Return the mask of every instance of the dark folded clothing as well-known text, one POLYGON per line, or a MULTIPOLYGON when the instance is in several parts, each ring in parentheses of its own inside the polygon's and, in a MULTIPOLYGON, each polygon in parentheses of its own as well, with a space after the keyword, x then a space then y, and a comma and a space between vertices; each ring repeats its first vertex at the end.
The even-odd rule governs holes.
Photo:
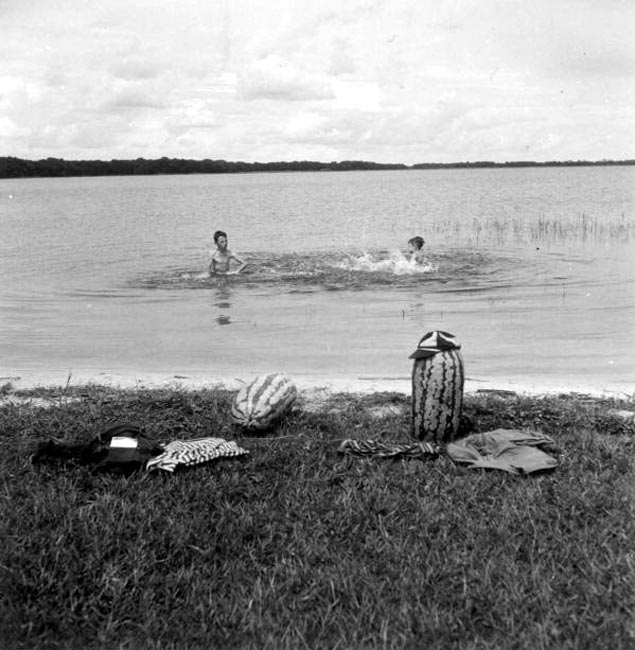
POLYGON ((457 463, 467 464, 471 468, 495 469, 501 470, 514 474, 523 474, 554 469, 558 464, 557 459, 545 452, 554 450, 555 446, 554 440, 548 436, 538 432, 512 429, 498 429, 488 432, 471 435, 463 439, 447 445, 446 452, 457 463))
POLYGON ((143 434, 138 426, 125 422, 115 424, 102 432, 86 443, 68 443, 56 440, 51 440, 39 443, 32 457, 34 463, 52 460, 63 460, 75 462, 84 465, 93 465, 96 471, 112 471, 122 473, 142 469, 146 462, 163 451, 163 447, 159 443, 143 434))

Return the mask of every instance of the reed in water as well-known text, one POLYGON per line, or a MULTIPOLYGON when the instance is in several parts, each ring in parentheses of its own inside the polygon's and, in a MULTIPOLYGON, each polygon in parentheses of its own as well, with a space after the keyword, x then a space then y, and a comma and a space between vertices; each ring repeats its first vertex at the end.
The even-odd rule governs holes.
POLYGON ((623 212, 620 216, 607 219, 594 217, 583 213, 570 217, 548 217, 541 213, 534 219, 522 218, 514 216, 481 216, 463 221, 459 219, 442 219, 435 222, 433 231, 437 239, 450 243, 497 244, 538 245, 543 244, 574 243, 629 243, 635 239, 635 220, 628 218, 623 212))

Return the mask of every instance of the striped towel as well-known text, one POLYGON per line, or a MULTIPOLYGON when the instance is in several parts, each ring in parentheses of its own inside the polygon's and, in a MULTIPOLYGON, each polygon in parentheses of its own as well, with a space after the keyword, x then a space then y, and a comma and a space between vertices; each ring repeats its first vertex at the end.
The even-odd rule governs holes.
POLYGON ((241 448, 233 441, 227 441, 221 438, 203 438, 184 441, 173 441, 165 445, 163 453, 147 462, 146 466, 147 470, 161 469, 172 473, 177 465, 187 466, 199 464, 221 457, 233 457, 248 454, 247 450, 241 448))
POLYGON ((437 458, 440 453, 440 447, 436 445, 424 442, 412 443, 389 443, 373 440, 359 440, 347 439, 342 442, 338 449, 338 453, 346 453, 359 456, 376 456, 386 458, 406 457, 410 458, 431 459, 437 458))

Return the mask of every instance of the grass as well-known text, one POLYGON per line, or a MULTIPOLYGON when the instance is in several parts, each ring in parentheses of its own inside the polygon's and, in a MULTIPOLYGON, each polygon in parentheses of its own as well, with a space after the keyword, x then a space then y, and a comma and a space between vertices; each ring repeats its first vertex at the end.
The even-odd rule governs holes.
POLYGON ((434 461, 361 459, 338 455, 337 446, 343 437, 408 441, 409 399, 399 394, 333 395, 318 406, 303 401, 274 433, 251 440, 233 428, 227 414, 233 393, 220 388, 195 392, 175 390, 120 391, 89 387, 30 393, 53 401, 48 410, 14 402, 0 407, 0 649, 5 650, 280 648, 433 648, 481 649, 500 648, 627 649, 635 645, 635 510, 634 490, 635 424, 613 410, 633 410, 632 403, 567 396, 538 398, 488 395, 467 396, 464 410, 478 432, 503 427, 537 429, 555 438, 561 450, 561 464, 553 473, 521 477, 457 467, 446 456, 434 461), (113 421, 133 421, 157 439, 182 439, 213 435, 235 439, 252 453, 245 458, 223 460, 175 472, 119 476, 92 473, 89 467, 58 463, 31 466, 29 455, 35 441, 55 437, 86 442, 113 421))

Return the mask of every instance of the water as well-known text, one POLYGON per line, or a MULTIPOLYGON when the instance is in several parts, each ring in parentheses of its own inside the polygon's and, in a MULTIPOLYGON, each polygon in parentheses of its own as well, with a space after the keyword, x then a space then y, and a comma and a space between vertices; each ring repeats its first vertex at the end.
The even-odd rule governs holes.
POLYGON ((632 394, 635 389, 635 286, 633 200, 633 167, 603 167, 264 174, 0 180, 0 307, 0 374, 33 383, 91 380, 208 382, 247 379, 261 372, 282 370, 299 383, 409 391, 410 353, 424 333, 435 328, 449 331, 462 340, 468 386, 531 390, 554 389, 632 394), (230 247, 251 263, 244 274, 220 279, 206 278, 212 232, 218 228, 228 231, 230 247), (426 239, 426 262, 415 266, 403 257, 407 240, 418 233, 426 239))

